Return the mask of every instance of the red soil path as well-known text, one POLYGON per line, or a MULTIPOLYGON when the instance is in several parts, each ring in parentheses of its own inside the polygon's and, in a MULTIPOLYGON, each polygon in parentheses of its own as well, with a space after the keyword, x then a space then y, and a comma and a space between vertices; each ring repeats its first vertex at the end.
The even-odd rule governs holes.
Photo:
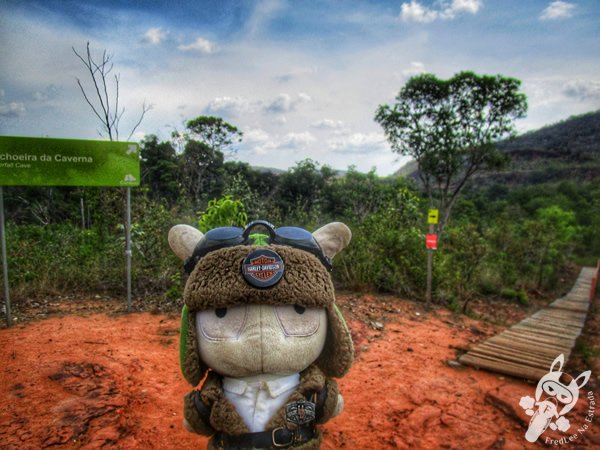
MULTIPOLYGON (((190 388, 180 374, 178 364, 178 318, 173 315, 138 313, 128 315, 95 313, 82 316, 69 315, 54 317, 0 330, 0 449, 83 448, 197 449, 205 447, 206 439, 187 432, 182 425, 182 397, 190 388)), ((356 362, 348 375, 339 381, 346 405, 342 414, 325 425, 324 449, 446 448, 453 449, 509 449, 547 447, 543 443, 527 444, 524 436, 529 418, 519 406, 520 397, 533 396, 535 386, 522 381, 464 367, 451 367, 458 353, 473 343, 497 332, 500 328, 440 310, 424 314, 416 304, 394 298, 340 296, 339 301, 349 322, 357 352, 356 362)), ((600 448, 600 411, 600 407, 589 428, 564 448, 600 448)), ((589 405, 585 387, 576 412, 569 413, 571 423, 584 424, 589 405)), ((565 434, 547 432, 543 436, 559 438, 565 434)), ((595 391, 595 401, 600 404, 600 391, 595 391)), ((597 386, 597 368, 591 368, 597 386)))

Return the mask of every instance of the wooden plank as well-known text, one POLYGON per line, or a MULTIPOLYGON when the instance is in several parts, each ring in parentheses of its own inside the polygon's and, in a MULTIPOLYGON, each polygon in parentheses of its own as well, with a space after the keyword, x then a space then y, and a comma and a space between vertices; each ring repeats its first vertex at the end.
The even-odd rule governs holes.
POLYGON ((554 358, 537 356, 530 353, 522 353, 518 352, 513 349, 500 349, 487 345, 481 345, 472 351, 473 356, 483 355, 495 357, 500 360, 503 360, 540 368, 549 368, 554 358))
POLYGON ((553 330, 538 327, 532 324, 522 322, 512 328, 513 330, 518 331, 522 330, 525 332, 530 332, 534 334, 539 334, 551 339, 563 340, 573 339, 577 337, 579 333, 573 332, 569 330, 562 330, 558 332, 553 330))
POLYGON ((538 349, 538 351, 543 352, 549 354, 555 354, 555 356, 566 351, 570 350, 570 345, 566 344, 553 344, 555 345, 540 344, 536 342, 532 342, 531 340, 524 340, 516 338, 510 339, 502 339, 497 341, 498 343, 503 344, 508 347, 511 347, 511 342, 515 342, 521 345, 528 345, 531 347, 538 349))
POLYGON ((499 361, 492 358, 479 357, 477 358, 470 357, 468 353, 459 358, 459 361, 464 364, 472 366, 521 378, 536 380, 540 378, 547 372, 547 369, 543 370, 538 368, 533 368, 525 365, 513 364, 503 361, 499 361))
POLYGON ((568 332, 579 332, 579 331, 583 325, 584 321, 579 322, 574 324, 565 322, 544 320, 543 318, 529 318, 525 323, 534 325, 536 327, 547 330, 561 331, 564 330, 568 332))
POLYGON ((555 337, 553 338, 549 338, 546 336, 536 332, 525 329, 517 330, 512 329, 504 334, 508 337, 514 337, 524 339, 528 339, 533 342, 537 342, 541 344, 554 346, 558 345, 569 346, 571 343, 571 339, 565 339, 567 338, 560 339, 555 337))
POLYGON ((540 356, 554 357, 558 356, 555 347, 549 347, 543 348, 530 342, 525 342, 513 340, 495 339, 489 339, 484 344, 514 351, 525 354, 530 353, 540 356))

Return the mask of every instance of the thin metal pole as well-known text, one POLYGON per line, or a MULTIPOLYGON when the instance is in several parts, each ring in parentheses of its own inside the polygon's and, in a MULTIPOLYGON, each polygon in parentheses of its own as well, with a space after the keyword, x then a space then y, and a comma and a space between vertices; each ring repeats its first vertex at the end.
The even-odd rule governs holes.
MULTIPOLYGON (((433 251, 430 247, 427 250, 427 274, 426 297, 426 309, 429 309, 431 305, 432 295, 432 275, 433 255, 433 251)), ((430 234, 434 232, 434 225, 430 224, 429 227, 429 232, 430 234)))
POLYGON ((85 215, 84 200, 83 196, 81 197, 80 198, 80 205, 81 213, 82 229, 85 229, 85 215))
POLYGON ((131 305, 132 289, 131 260, 132 260, 131 237, 131 192, 130 187, 126 187, 126 210, 127 208, 126 217, 126 249, 127 271, 127 311, 131 313, 132 303, 131 305))
POLYGON ((426 298, 426 309, 430 308, 432 296, 432 258, 433 254, 431 249, 427 249, 427 275, 426 298))
POLYGON ((3 266, 4 288, 6 311, 6 322, 8 327, 12 326, 12 321, 8 274, 8 265, 6 245, 5 228, 4 208, 3 191, 3 187, 0 185, 0 235, 2 256, 3 266))

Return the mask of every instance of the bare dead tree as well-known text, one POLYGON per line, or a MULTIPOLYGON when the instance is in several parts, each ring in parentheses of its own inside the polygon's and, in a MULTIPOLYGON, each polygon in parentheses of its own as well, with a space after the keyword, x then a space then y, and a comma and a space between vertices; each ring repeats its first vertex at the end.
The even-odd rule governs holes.
MULTIPOLYGON (((110 141, 119 140, 119 125, 126 108, 119 106, 119 93, 120 74, 114 74, 114 78, 110 76, 114 66, 112 61, 113 57, 104 50, 100 60, 98 61, 92 56, 88 40, 85 55, 80 54, 73 46, 72 49, 74 53, 84 65, 89 73, 93 87, 90 92, 87 92, 79 78, 77 78, 77 83, 87 103, 102 125, 102 131, 98 130, 98 132, 103 138, 106 134, 110 141), (109 84, 111 77, 114 81, 114 93, 110 93, 109 84)), ((147 112, 152 109, 152 105, 148 105, 144 99, 142 107, 142 111, 135 125, 132 129, 127 139, 128 142, 142 122, 147 112)))

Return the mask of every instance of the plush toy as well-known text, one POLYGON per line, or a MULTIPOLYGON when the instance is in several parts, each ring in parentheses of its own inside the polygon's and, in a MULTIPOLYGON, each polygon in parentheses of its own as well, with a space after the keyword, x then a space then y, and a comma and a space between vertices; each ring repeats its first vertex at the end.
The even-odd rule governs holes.
POLYGON ((169 231, 169 242, 174 253, 184 261, 189 277, 185 286, 180 345, 181 368, 186 379, 194 388, 202 382, 200 389, 192 391, 184 397, 184 425, 190 431, 210 436, 208 449, 284 448, 318 449, 323 435, 314 425, 323 423, 341 412, 344 402, 332 377, 343 377, 353 362, 353 347, 350 333, 336 304, 330 274, 332 258, 349 244, 351 233, 347 226, 338 222, 328 224, 313 233, 294 227, 275 228, 267 221, 254 221, 245 228, 227 227, 210 230, 205 235, 188 225, 177 225, 169 231))

